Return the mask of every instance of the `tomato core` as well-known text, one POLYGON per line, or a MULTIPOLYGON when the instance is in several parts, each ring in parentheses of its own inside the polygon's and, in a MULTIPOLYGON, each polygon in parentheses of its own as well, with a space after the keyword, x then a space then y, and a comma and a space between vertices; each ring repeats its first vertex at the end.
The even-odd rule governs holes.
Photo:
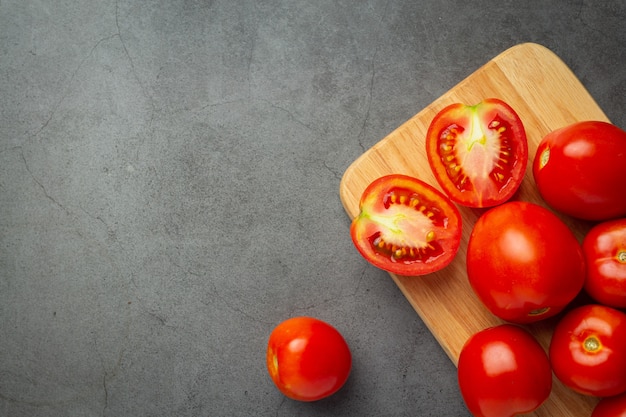
POLYGON ((440 133, 439 139, 440 161, 445 167, 448 176, 459 191, 469 191, 473 189, 473 183, 479 178, 484 177, 487 173, 493 182, 498 185, 498 189, 503 188, 508 182, 515 162, 512 158, 514 151, 514 141, 506 135, 507 129, 504 120, 498 117, 494 118, 487 126, 487 130, 484 130, 480 117, 475 110, 477 106, 470 106, 473 110, 468 133, 463 127, 453 123, 440 133), (484 155, 488 151, 493 157, 487 159, 484 155), (478 161, 482 158, 482 163, 478 161))
POLYGON ((393 205, 395 210, 379 214, 373 212, 368 216, 380 225, 384 225, 387 233, 380 231, 369 237, 370 243, 375 249, 377 253, 392 258, 396 261, 410 261, 425 260, 439 256, 443 252, 443 248, 435 241, 436 235, 434 230, 428 230, 425 235, 420 236, 420 232, 425 229, 426 224, 443 225, 445 221, 443 214, 438 210, 423 196, 408 189, 400 188, 394 188, 383 198, 383 205, 388 210, 393 205), (408 219, 413 219, 415 223, 410 223, 408 219))
POLYGON ((426 145, 428 161, 438 182, 452 201, 465 206, 474 207, 491 207, 507 201, 517 190, 523 179, 527 163, 528 152, 526 134, 520 118, 510 106, 499 99, 491 98, 471 106, 458 103, 452 104, 442 109, 433 119, 427 132, 426 145))
POLYGON ((423 275, 437 271, 448 265, 454 258, 459 248, 462 229, 460 213, 454 204, 442 193, 430 185, 416 178, 400 174, 390 174, 379 178, 370 183, 364 191, 359 204, 359 214, 353 219, 350 230, 352 241, 362 256, 375 266, 392 273, 407 276, 423 275))
POLYGON ((583 342, 583 347, 585 351, 591 353, 595 353, 599 352, 602 348, 602 345, 599 339, 595 336, 588 336, 583 342))

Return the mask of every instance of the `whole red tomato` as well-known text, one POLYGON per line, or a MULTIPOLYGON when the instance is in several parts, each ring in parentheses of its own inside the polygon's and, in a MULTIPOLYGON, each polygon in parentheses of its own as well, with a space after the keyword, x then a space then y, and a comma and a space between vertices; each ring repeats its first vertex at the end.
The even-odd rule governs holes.
POLYGON ((552 132, 545 136, 538 146, 533 163, 533 173, 539 191, 544 200, 554 209, 577 218, 595 221, 599 221, 626 216, 626 195, 624 183, 626 176, 626 131, 606 122, 594 121, 585 121, 572 124, 552 132))
POLYGON ((331 325, 318 319, 310 317, 295 317, 286 320, 279 324, 271 333, 268 344, 266 358, 268 371, 274 383, 283 394, 290 398, 301 401, 314 401, 330 396, 341 388, 347 380, 351 369, 351 353, 343 336, 331 325))
POLYGON ((458 360, 458 380, 462 396, 468 408, 475 417, 509 417, 523 413, 528 413, 538 408, 550 395, 552 384, 552 373, 547 355, 543 349, 531 334, 519 327, 508 324, 505 324, 483 330, 470 337, 463 347, 458 360))
POLYGON ((470 285, 483 304, 496 316, 507 321, 518 323, 528 323, 554 316, 576 297, 582 288, 585 277, 585 265, 582 250, 576 238, 567 226, 554 214, 541 206, 528 202, 512 201, 488 210, 477 220, 470 236, 467 251, 467 272, 470 285))
POLYGON ((597 304, 590 304, 570 310, 556 325, 549 348, 550 361, 555 375, 565 385, 582 394, 602 397, 616 395, 626 391, 626 314, 613 308, 597 304))
POLYGON ((626 417, 626 393, 624 393, 619 395, 611 397, 604 398, 600 400, 594 409, 591 417, 626 417))
POLYGON ((514 194, 523 180, 528 160, 528 148, 525 130, 517 113, 506 103, 499 99, 489 98, 475 105, 453 104, 444 108, 434 117, 427 132, 426 143, 428 161, 439 184, 453 201, 459 204, 471 207, 490 207, 504 202, 514 194))
POLYGON ((427 274, 441 269, 449 264, 454 258, 459 248, 462 229, 460 213, 454 204, 443 194, 421 180, 406 175, 394 174, 381 177, 371 183, 365 190, 360 201, 360 213, 351 223, 351 237, 356 248, 367 261, 382 269, 399 275, 410 276, 427 274))
POLYGON ((587 274, 584 287, 588 294, 599 303, 618 308, 626 308, 626 218, 599 223, 591 229, 585 237, 582 245, 586 260, 587 274))

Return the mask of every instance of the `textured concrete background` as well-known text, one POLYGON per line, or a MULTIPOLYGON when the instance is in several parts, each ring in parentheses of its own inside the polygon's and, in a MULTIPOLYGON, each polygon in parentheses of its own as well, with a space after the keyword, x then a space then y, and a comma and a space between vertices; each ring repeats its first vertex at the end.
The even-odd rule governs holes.
POLYGON ((614 123, 626 127, 626 3, 619 1, 459 1, 371 0, 363 1, 103 0, 0 0, 0 416, 468 416, 457 387, 455 368, 389 277, 366 263, 351 245, 348 220, 337 193, 343 171, 364 151, 498 53, 517 43, 533 41, 551 48, 570 66, 614 123), (312 315, 330 322, 346 336, 355 360, 349 383, 334 397, 315 403, 300 403, 285 399, 274 387, 264 367, 266 338, 278 322, 295 315, 312 315))

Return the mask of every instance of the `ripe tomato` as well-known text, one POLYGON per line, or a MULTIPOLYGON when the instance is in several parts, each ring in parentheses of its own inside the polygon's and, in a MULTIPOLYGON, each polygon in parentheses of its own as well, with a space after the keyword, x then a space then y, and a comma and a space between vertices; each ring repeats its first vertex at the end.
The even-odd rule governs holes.
POLYGON ((524 177, 527 164, 528 150, 526 134, 522 123, 516 112, 506 103, 498 99, 490 98, 471 106, 459 103, 450 105, 441 110, 434 118, 429 127, 426 139, 426 146, 428 161, 439 184, 454 202, 471 207, 488 207, 497 205, 506 201, 516 192, 524 177))
POLYGON ((616 395, 626 391, 626 314, 613 308, 597 304, 590 304, 570 310, 556 325, 549 348, 549 355, 554 374, 563 384, 580 393, 602 397, 616 395))
POLYGON ((405 175, 393 174, 376 179, 365 190, 360 201, 360 212, 351 225, 351 237, 356 247, 363 257, 377 267, 396 274, 408 276, 421 275, 436 271, 448 265, 453 259, 459 248, 462 229, 460 213, 456 207, 447 197, 423 181, 405 175))
POLYGON ((552 373, 547 355, 543 349, 531 334, 519 327, 508 324, 505 324, 483 330, 470 337, 463 347, 458 360, 458 380, 462 396, 469 410, 477 417, 508 417, 523 413, 528 413, 538 408, 550 395, 552 384, 552 373))
POLYGON ((266 358, 268 371, 274 383, 283 394, 290 398, 301 401, 314 401, 330 396, 341 388, 347 380, 351 369, 351 353, 345 340, 338 330, 327 323, 318 319, 310 317, 295 317, 286 320, 279 324, 271 333, 268 344, 266 358))
POLYGON ((583 240, 583 251, 585 255, 587 267, 587 275, 584 287, 590 296, 600 303, 619 308, 626 308, 626 218, 596 224, 588 233, 583 240))
POLYGON ((598 403, 594 409, 591 417, 626 417, 626 393, 624 393, 619 395, 602 399, 598 403))
POLYGON ((626 216, 626 192, 624 192, 624 178, 626 178, 626 131, 606 122, 594 121, 585 121, 572 124, 552 132, 545 136, 538 146, 533 163, 533 174, 540 194, 549 205, 560 212, 585 220, 599 221, 626 216))
POLYGON ((541 206, 528 202, 512 201, 488 210, 477 221, 470 235, 467 252, 467 275, 472 288, 484 305, 496 316, 507 321, 518 323, 528 323, 554 316, 576 297, 582 288, 585 277, 585 265, 581 246, 569 228, 554 214, 541 206))

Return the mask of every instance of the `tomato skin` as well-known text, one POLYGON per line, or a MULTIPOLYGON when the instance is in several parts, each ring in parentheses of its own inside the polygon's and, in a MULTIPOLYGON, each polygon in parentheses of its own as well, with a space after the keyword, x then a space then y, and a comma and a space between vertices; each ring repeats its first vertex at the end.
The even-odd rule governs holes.
POLYGON ((587 267, 587 275, 584 287, 588 294, 599 303, 618 308, 626 308, 626 217, 616 220, 608 221, 595 225, 584 238, 582 247, 585 255, 587 267))
POLYGON ((591 417, 626 417, 626 393, 624 393, 619 395, 611 397, 604 398, 600 400, 594 409, 591 417))
POLYGON ((568 227, 554 214, 547 209, 529 202, 511 201, 486 211, 477 221, 470 236, 467 251, 467 272, 470 285, 478 297, 490 312, 504 320, 516 323, 531 323, 553 316, 564 309, 581 291, 585 277, 585 262, 580 244, 568 227))
POLYGON ((279 390, 286 396, 292 399, 306 402, 315 401, 329 396, 338 391, 346 382, 350 373, 352 361, 351 353, 347 343, 339 331, 329 324, 313 317, 294 317, 284 321, 274 328, 269 338, 266 356, 267 369, 273 381, 279 390))
POLYGON ((565 314, 561 320, 556 325, 549 348, 549 356, 554 374, 566 386, 582 394, 603 397, 617 395, 626 391, 626 314, 618 310, 598 304, 588 304, 574 309, 565 314))
POLYGON ((351 226, 351 237, 356 248, 365 259, 375 266, 392 273, 407 276, 424 275, 441 269, 449 264, 454 258, 459 249, 462 230, 461 216, 456 206, 443 194, 428 184, 420 180, 406 175, 392 174, 377 179, 366 188, 360 200, 360 213, 353 220, 351 226))
POLYGON ((450 105, 441 110, 433 119, 427 132, 426 145, 428 161, 439 184, 452 200, 458 204, 470 207, 491 207, 509 200, 518 189, 524 177, 528 160, 528 147, 525 129, 517 113, 504 101, 494 98, 488 98, 472 106, 459 103, 450 105))
POLYGON ((533 175, 542 198, 554 209, 570 216, 585 220, 600 221, 626 216, 626 192, 624 192, 624 178, 626 178, 626 131, 606 122, 594 121, 583 121, 566 126, 547 134, 539 144, 533 161, 533 175))
POLYGON ((509 324, 502 324, 478 332, 469 338, 464 345, 460 354, 458 364, 458 380, 462 395, 468 408, 475 417, 509 417, 523 413, 528 413, 538 408, 549 397, 552 386, 552 373, 547 355, 543 349, 530 333, 517 326, 509 324))

